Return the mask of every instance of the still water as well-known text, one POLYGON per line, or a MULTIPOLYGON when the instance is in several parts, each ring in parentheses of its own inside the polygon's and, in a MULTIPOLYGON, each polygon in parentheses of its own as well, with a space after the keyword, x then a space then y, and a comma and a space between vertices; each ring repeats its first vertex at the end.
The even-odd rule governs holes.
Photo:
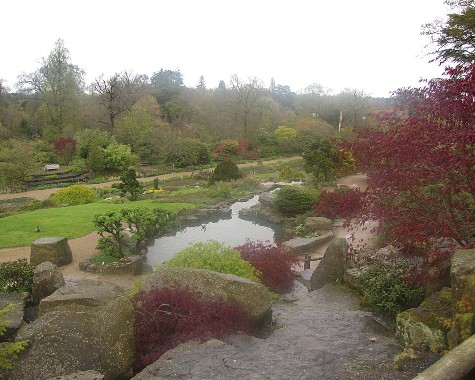
POLYGON ((268 241, 272 243, 279 239, 279 228, 276 226, 265 226, 249 221, 241 219, 238 214, 241 209, 248 208, 258 203, 258 194, 251 199, 245 202, 236 202, 231 207, 232 213, 230 218, 226 219, 221 219, 216 222, 205 223, 199 226, 191 227, 187 227, 175 233, 164 236, 156 239, 153 246, 148 247, 147 259, 150 265, 156 265, 169 260, 176 253, 194 243, 210 240, 216 240, 232 247, 246 243, 246 240, 256 241, 259 240, 263 242, 268 241))

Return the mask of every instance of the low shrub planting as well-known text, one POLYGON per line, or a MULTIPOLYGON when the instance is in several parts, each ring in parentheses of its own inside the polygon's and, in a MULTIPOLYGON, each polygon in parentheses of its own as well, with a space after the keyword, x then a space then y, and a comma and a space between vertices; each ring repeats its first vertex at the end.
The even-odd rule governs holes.
POLYGON ((317 196, 316 192, 300 187, 294 186, 286 186, 278 190, 274 204, 279 212, 288 216, 294 216, 311 210, 318 196, 317 196))
POLYGON ((252 242, 248 241, 246 244, 236 247, 242 258, 248 262, 259 271, 259 278, 261 282, 272 291, 276 293, 283 293, 292 288, 294 281, 294 276, 291 268, 298 262, 297 258, 285 252, 269 243, 257 242, 252 242))
POLYGON ((178 253, 164 265, 167 267, 180 267, 200 269, 206 269, 217 272, 231 274, 251 280, 260 283, 258 271, 248 262, 242 259, 238 251, 219 242, 214 240, 206 241, 193 244, 178 253))
POLYGON ((133 298, 134 310, 134 341, 136 353, 134 368, 137 373, 146 366, 156 361, 162 354, 183 342, 193 339, 205 341, 211 338, 221 338, 226 335, 241 332, 247 333, 251 332, 248 313, 238 304, 223 300, 215 301, 203 299, 200 294, 187 289, 168 288, 154 289, 148 292, 140 292, 133 298))
POLYGON ((222 182, 218 182, 210 186, 207 190, 207 195, 212 199, 227 199, 231 198, 232 194, 232 185, 229 183, 222 182))
POLYGON ((349 218, 357 216, 363 206, 364 200, 364 193, 357 189, 341 188, 343 189, 336 189, 335 192, 322 191, 319 198, 318 202, 315 204, 314 211, 316 215, 331 219, 342 218, 349 218))
POLYGON ((398 313, 409 308, 419 305, 423 298, 423 292, 421 287, 412 286, 405 281, 403 273, 407 273, 408 268, 403 268, 388 264, 381 264, 369 268, 362 276, 362 281, 364 285, 364 303, 375 310, 382 313, 388 313, 394 316, 398 313))
POLYGON ((27 292, 31 293, 32 281, 33 283, 34 266, 30 265, 26 259, 20 259, 16 261, 1 263, 0 266, 0 291, 4 293, 21 292, 27 292))
POLYGON ((96 191, 93 189, 81 184, 72 185, 58 191, 50 196, 52 203, 57 206, 68 205, 79 205, 93 202, 96 198, 96 191))

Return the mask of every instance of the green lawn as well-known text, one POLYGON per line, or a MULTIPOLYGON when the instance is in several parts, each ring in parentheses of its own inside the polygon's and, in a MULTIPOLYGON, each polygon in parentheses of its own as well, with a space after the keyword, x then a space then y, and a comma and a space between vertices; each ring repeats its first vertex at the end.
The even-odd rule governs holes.
POLYGON ((161 207, 171 211, 177 211, 186 208, 194 208, 195 206, 190 203, 166 203, 156 202, 149 200, 140 201, 123 204, 115 204, 103 201, 82 205, 57 208, 41 209, 30 212, 26 212, 13 215, 4 218, 0 218, 0 248, 6 248, 29 245, 35 240, 41 237, 63 236, 69 238, 74 238, 83 236, 95 230, 92 219, 95 214, 118 210, 125 207, 133 208, 140 207, 161 207), (41 232, 36 232, 37 225, 41 228, 41 232))

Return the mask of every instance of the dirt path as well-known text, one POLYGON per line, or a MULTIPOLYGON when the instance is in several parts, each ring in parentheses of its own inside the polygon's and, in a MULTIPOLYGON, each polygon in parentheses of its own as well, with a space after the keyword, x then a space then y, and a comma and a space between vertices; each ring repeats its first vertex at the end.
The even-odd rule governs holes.
MULTIPOLYGON (((40 200, 45 200, 52 194, 59 190, 59 188, 51 188, 53 189, 34 190, 18 193, 14 193, 0 194, 0 200, 10 199, 17 198, 25 197, 32 198, 40 200)), ((155 176, 139 178, 138 177, 138 181, 143 183, 152 181, 155 178, 162 180, 178 177, 189 176, 193 173, 190 171, 185 172, 176 172, 155 176)), ((289 161, 301 158, 302 157, 296 156, 283 158, 265 161, 262 163, 266 164, 270 164, 279 162, 284 161, 289 161)), ((98 184, 86 184, 86 186, 94 188, 110 187, 113 183, 117 183, 121 181, 115 180, 117 181, 111 181, 98 184)), ((257 166, 261 164, 258 162, 249 162, 251 163, 238 164, 237 166, 241 168, 248 167, 257 166)))

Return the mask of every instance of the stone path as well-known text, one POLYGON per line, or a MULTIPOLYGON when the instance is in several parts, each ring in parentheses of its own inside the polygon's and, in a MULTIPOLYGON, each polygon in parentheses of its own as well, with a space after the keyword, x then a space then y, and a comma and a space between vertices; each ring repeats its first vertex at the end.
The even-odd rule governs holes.
POLYGON ((227 338, 223 341, 213 340, 202 344, 195 342, 183 344, 163 355, 160 359, 133 378, 137 380, 162 379, 220 380, 263 379, 283 380, 368 379, 412 379, 414 372, 402 372, 390 370, 394 356, 401 351, 392 336, 392 332, 385 328, 371 313, 358 310, 358 298, 354 293, 339 285, 329 284, 316 291, 309 292, 300 284, 291 296, 296 302, 275 305, 273 309, 276 322, 279 327, 266 339, 238 335, 227 338))

